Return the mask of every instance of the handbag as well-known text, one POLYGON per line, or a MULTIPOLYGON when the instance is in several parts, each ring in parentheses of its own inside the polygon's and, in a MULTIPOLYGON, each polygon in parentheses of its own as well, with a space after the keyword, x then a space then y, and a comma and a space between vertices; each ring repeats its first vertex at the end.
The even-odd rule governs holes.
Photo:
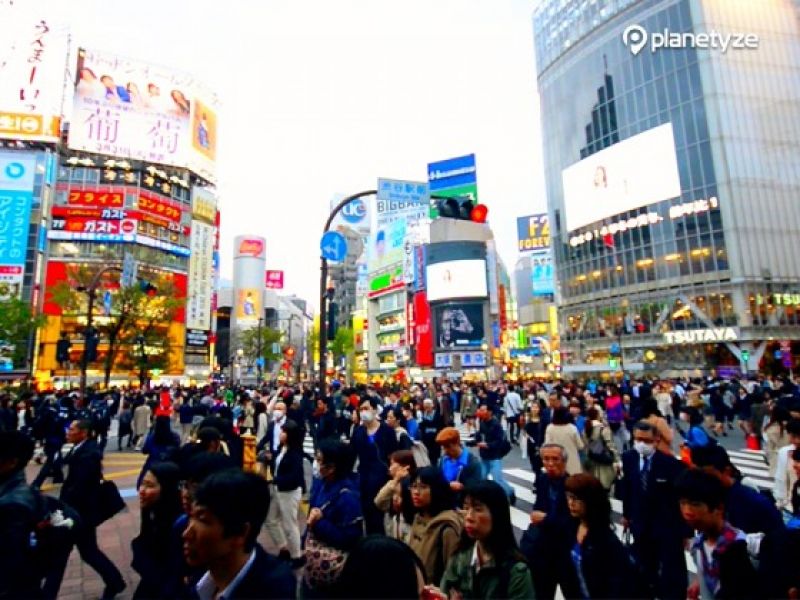
POLYGON ((126 508, 125 502, 121 495, 115 482, 110 480, 102 479, 98 491, 97 510, 95 516, 95 525, 99 525, 110 519, 126 508))
POLYGON ((588 457, 593 463, 601 465, 609 465, 613 464, 614 460, 613 454, 606 444, 606 442, 602 435, 602 429, 599 436, 591 440, 588 445, 588 457))
MULTIPOLYGON (((304 555, 306 560, 303 577, 307 585, 313 589, 330 587, 338 580, 349 553, 325 543, 315 537, 312 529, 307 531, 304 555)), ((325 509, 330 505, 331 500, 320 506, 320 511, 324 513, 325 509)), ((350 491, 346 488, 342 488, 337 495, 350 491)))

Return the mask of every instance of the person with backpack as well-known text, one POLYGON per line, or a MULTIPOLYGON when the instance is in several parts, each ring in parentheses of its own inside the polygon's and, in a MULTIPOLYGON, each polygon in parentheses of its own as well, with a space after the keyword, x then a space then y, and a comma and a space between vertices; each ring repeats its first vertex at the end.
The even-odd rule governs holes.
POLYGON ((621 455, 616 445, 613 441, 613 437, 609 427, 600 419, 597 407, 588 409, 585 430, 587 453, 586 468, 588 473, 600 481, 605 491, 610 489, 621 468, 621 455))
POLYGON ((476 413, 480 424, 479 431, 474 439, 467 444, 479 448, 479 453, 484 469, 484 478, 489 477, 504 489, 512 506, 516 504, 516 496, 513 488, 505 481, 502 470, 502 460, 511 450, 511 445, 499 421, 492 413, 486 404, 482 404, 476 413))
POLYGON ((446 427, 437 436, 436 441, 442 448, 442 454, 437 465, 456 496, 456 505, 460 507, 464 489, 484 479, 481 463, 477 457, 462 446, 459 431, 453 427, 446 427))

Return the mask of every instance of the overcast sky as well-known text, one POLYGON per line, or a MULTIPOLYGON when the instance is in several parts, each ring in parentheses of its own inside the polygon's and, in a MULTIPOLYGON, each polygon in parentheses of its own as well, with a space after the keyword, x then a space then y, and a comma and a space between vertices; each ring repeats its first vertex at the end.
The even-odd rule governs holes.
POLYGON ((73 45, 114 52, 192 72, 212 86, 220 95, 218 169, 221 210, 222 277, 231 277, 233 236, 250 233, 266 237, 268 268, 286 270, 286 293, 295 293, 316 305, 319 276, 319 240, 332 196, 374 188, 378 177, 425 181, 427 162, 475 152, 479 195, 490 208, 490 221, 506 266, 512 270, 516 259, 516 217, 545 209, 531 17, 538 0, 318 0, 303 1, 199 0, 138 0, 134 2, 99 0, 44 1, 51 12, 70 24, 73 45))

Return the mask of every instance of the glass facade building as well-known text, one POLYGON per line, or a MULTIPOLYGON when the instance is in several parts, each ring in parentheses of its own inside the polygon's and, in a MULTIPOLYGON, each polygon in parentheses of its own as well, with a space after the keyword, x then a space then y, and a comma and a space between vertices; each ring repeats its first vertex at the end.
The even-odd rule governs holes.
MULTIPOLYGON (((564 372, 608 369, 609 348, 619 342, 627 363, 637 369, 669 370, 756 369, 761 358, 773 354, 773 343, 800 339, 800 263, 794 259, 800 250, 800 33, 797 3, 792 0, 543 0, 533 17, 548 203, 556 262, 564 372), (568 231, 562 171, 577 162, 667 123, 671 124, 681 194, 635 208, 568 231), (655 48, 646 43, 637 54, 623 42, 623 30, 636 24, 652 38, 652 33, 685 33, 757 34, 759 48, 655 48), (670 332, 707 331, 695 336, 671 336, 670 332), (726 340, 711 343, 713 335, 726 340)), ((625 168, 635 171, 647 160, 646 156, 630 156, 625 168)))

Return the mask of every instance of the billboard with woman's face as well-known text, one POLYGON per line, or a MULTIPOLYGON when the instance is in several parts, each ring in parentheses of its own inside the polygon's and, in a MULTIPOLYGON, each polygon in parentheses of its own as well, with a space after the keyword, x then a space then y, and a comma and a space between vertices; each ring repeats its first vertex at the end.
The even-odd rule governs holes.
POLYGON ((484 318, 483 303, 472 303, 453 303, 437 306, 433 309, 436 344, 438 348, 480 347, 484 342, 484 318))
POLYGON ((214 180, 217 142, 216 97, 192 76, 150 64, 105 53, 79 49, 68 145, 72 149, 191 169, 205 179, 214 180))

